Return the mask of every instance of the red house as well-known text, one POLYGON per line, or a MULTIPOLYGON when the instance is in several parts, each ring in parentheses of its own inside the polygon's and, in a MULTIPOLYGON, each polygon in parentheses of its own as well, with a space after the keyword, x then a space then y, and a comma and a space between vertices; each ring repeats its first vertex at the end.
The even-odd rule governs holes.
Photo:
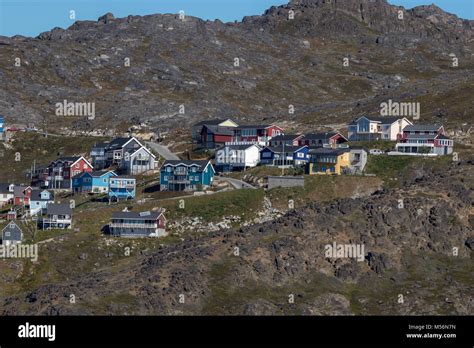
POLYGON ((15 186, 14 189, 14 205, 16 206, 23 205, 25 206, 29 206, 32 189, 32 187, 28 186, 15 186))
POLYGON ((283 130, 281 127, 274 125, 246 125, 233 128, 234 134, 232 141, 235 142, 249 142, 258 144, 263 146, 267 146, 272 138, 282 134, 283 130))
POLYGON ((74 157, 61 157, 54 161, 48 166, 47 170, 47 174, 45 184, 46 187, 54 189, 71 189, 71 178, 76 175, 85 172, 92 172, 93 167, 84 157, 80 156, 76 156, 74 157))
POLYGON ((205 148, 214 148, 220 145, 225 145, 226 142, 231 142, 234 134, 234 128, 236 127, 231 127, 205 124, 202 128, 201 133, 201 142, 205 148))

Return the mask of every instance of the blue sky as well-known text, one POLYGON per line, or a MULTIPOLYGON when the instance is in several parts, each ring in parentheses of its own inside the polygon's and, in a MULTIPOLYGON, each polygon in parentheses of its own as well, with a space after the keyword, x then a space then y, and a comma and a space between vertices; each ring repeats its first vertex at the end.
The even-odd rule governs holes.
MULTIPOLYGON (((130 14, 139 15, 158 13, 178 13, 181 9, 187 14, 206 19, 213 20, 217 18, 225 22, 238 20, 247 15, 262 14, 269 6, 285 4, 289 0, 0 0, 0 35, 11 36, 18 34, 29 36, 36 36, 43 31, 47 31, 55 27, 68 28, 74 21, 69 18, 69 10, 75 10, 77 20, 95 20, 106 12, 111 12, 117 17, 125 17, 130 14)), ((389 0, 390 3, 410 8, 418 5, 434 3, 445 10, 454 13, 463 18, 474 19, 474 0, 389 0)))

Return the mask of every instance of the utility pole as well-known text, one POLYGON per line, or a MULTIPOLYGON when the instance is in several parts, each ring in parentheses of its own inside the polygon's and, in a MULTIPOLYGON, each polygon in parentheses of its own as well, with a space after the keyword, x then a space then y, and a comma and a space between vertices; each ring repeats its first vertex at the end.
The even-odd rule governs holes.
POLYGON ((286 159, 285 152, 285 141, 282 142, 283 147, 283 151, 282 156, 283 156, 282 163, 282 176, 284 176, 284 171, 285 157, 286 159))

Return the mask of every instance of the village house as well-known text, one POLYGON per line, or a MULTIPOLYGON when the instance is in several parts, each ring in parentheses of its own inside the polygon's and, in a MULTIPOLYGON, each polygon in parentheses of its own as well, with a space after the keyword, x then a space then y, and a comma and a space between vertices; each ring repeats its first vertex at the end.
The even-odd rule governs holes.
POLYGON ((131 238, 144 237, 161 237, 166 235, 166 220, 163 209, 158 211, 134 212, 127 211, 117 212, 113 213, 109 226, 110 234, 114 236, 131 238))
POLYGON ((109 143, 99 143, 94 145, 91 149, 90 155, 91 159, 92 166, 97 170, 101 170, 107 167, 112 163, 108 164, 107 149, 109 143))
POLYGON ((211 125, 206 124, 202 126, 201 135, 201 144, 203 148, 213 149, 217 147, 225 145, 227 143, 231 143, 234 135, 235 127, 211 125))
POLYGON ((125 174, 136 175, 147 172, 156 168, 156 156, 149 150, 145 147, 142 147, 130 154, 126 153, 124 158, 119 168, 120 172, 125 174))
POLYGON ((312 149, 309 152, 309 162, 307 166, 307 173, 311 175, 318 174, 324 174, 322 175, 330 174, 341 175, 343 172, 343 168, 349 167, 350 163, 350 149, 340 149, 326 148, 322 148, 312 149))
POLYGON ((43 218, 42 223, 42 229, 72 229, 72 209, 69 204, 63 203, 48 203, 46 211, 46 217, 43 218))
POLYGON ((301 142, 304 136, 305 135, 285 135, 281 134, 274 137, 268 143, 270 147, 274 147, 281 146, 284 144, 286 146, 296 146, 300 145, 301 142))
POLYGON ((27 171, 27 177, 30 178, 31 184, 31 185, 41 187, 45 185, 45 184, 48 180, 48 174, 49 172, 48 165, 34 165, 31 169, 27 171))
POLYGON ((139 140, 134 137, 120 137, 114 139, 109 143, 101 143, 93 146, 90 153, 91 160, 96 169, 103 169, 115 165, 121 174, 140 174, 156 168, 156 156, 144 146, 143 146, 139 140))
POLYGON ((321 147, 326 146, 336 147, 349 141, 345 136, 338 132, 322 132, 320 133, 313 133, 305 134, 299 141, 299 145, 306 145, 312 147, 317 146, 321 147))
POLYGON ((260 149, 257 145, 253 144, 247 144, 245 145, 226 145, 218 150, 217 149, 216 156, 216 166, 218 170, 225 171, 239 170, 251 167, 257 166, 260 161, 260 149))
POLYGON ((109 187, 108 191, 109 195, 109 201, 117 201, 124 200, 135 199, 136 195, 136 178, 129 176, 114 176, 109 178, 109 187))
POLYGON ((7 219, 8 221, 15 220, 18 218, 18 209, 15 209, 13 206, 7 213, 7 219))
POLYGON ((405 117, 388 117, 390 116, 380 117, 362 116, 348 124, 348 141, 365 141, 380 140, 395 141, 402 134, 405 127, 413 123, 405 117))
POLYGON ((230 119, 213 119, 211 120, 207 120, 201 121, 197 123, 192 126, 192 140, 199 143, 202 142, 202 131, 204 126, 209 125, 207 126, 224 127, 236 127, 239 125, 230 119))
POLYGON ((49 190, 33 189, 31 193, 30 202, 30 217, 38 214, 41 215, 46 212, 47 207, 49 203, 54 203, 54 193, 49 190))
POLYGON ((13 221, 12 221, 7 224, 8 225, 3 228, 2 233, 2 245, 7 246, 18 244, 22 243, 23 233, 20 227, 13 221))
POLYGON ((366 149, 359 147, 351 147, 349 150, 349 166, 343 169, 343 172, 347 174, 361 174, 364 172, 368 159, 368 152, 366 149))
POLYGON ((253 143, 257 144, 261 146, 267 146, 272 138, 277 136, 283 133, 283 129, 277 125, 247 125, 236 127, 234 129, 234 134, 231 142, 240 143, 244 142, 249 143, 253 143))
POLYGON ((47 173, 46 180, 44 186, 51 189, 72 189, 72 177, 84 172, 92 172, 93 167, 84 157, 80 156, 74 156, 72 157, 61 157, 51 162, 47 169, 47 173))
POLYGON ((31 193, 33 189, 31 186, 25 186, 18 185, 14 186, 14 205, 17 206, 23 206, 27 207, 30 205, 30 201, 31 193))
POLYGON ((454 144, 453 140, 446 136, 445 133, 444 127, 439 125, 409 125, 403 129, 403 135, 399 137, 399 141, 396 145, 396 151, 408 154, 424 154, 447 155, 452 153, 454 144))
POLYGON ((192 191, 201 189, 205 189, 212 185, 215 172, 215 170, 210 161, 206 160, 201 160, 197 161, 189 160, 185 161, 181 160, 167 160, 163 165, 160 172, 160 191, 192 191))
POLYGON ((308 161, 308 153, 309 149, 307 145, 299 146, 286 146, 282 145, 284 146, 270 147, 268 146, 262 149, 260 153, 260 162, 261 164, 277 166, 296 166, 305 165, 308 161))
POLYGON ((77 175, 73 177, 72 182, 72 191, 75 193, 107 193, 109 189, 109 178, 118 175, 112 171, 94 171, 92 172, 84 172, 77 175))
POLYGON ((14 189, 15 185, 13 184, 4 183, 0 183, 0 208, 6 205, 11 204, 13 203, 14 199, 14 189))

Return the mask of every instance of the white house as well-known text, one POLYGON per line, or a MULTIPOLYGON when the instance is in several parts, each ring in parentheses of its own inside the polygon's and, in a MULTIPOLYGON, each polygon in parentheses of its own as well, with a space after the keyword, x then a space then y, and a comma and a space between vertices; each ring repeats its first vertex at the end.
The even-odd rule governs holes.
POLYGON ((238 145, 228 144, 216 151, 216 166, 221 169, 224 170, 243 169, 247 167, 253 167, 257 166, 260 161, 260 148, 255 144, 238 145))
POLYGON ((454 144, 453 140, 446 136, 445 133, 444 127, 439 125, 411 125, 404 128, 402 137, 401 137, 396 145, 396 151, 409 155, 410 154, 422 154, 445 155, 453 154, 453 148, 454 144))
POLYGON ((120 169, 127 174, 134 175, 146 172, 155 169, 156 165, 156 158, 154 154, 149 151, 146 147, 143 146, 131 153, 126 152, 121 162, 120 169))
POLYGON ((349 141, 383 140, 394 141, 398 139, 403 133, 403 129, 407 126, 413 123, 405 117, 377 117, 363 116, 351 122, 348 126, 348 137, 349 141))
POLYGON ((15 185, 13 184, 6 184, 0 183, 0 207, 1 207, 10 203, 13 203, 14 197, 14 189, 15 185))

